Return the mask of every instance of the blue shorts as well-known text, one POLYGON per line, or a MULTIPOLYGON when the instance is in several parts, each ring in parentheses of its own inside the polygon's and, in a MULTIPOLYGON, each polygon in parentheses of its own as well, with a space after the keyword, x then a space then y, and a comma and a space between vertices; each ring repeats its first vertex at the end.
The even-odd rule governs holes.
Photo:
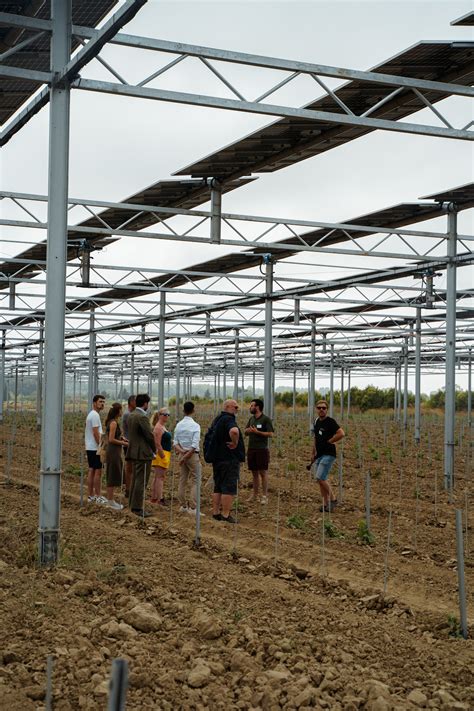
POLYGON ((328 477, 333 464, 336 460, 336 457, 329 455, 323 455, 315 460, 313 467, 313 474, 315 479, 319 481, 325 481, 328 477))

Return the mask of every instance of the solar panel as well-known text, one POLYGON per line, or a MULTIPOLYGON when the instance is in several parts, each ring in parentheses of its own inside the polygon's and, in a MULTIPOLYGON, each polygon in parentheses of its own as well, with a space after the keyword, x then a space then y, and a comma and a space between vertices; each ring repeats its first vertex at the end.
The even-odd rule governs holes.
POLYGON ((420 199, 426 199, 433 200, 437 202, 453 202, 457 204, 459 208, 466 209, 462 206, 472 207, 474 204, 474 183, 471 183, 444 191, 420 199))
MULTIPOLYGON (((216 177, 222 179, 258 173, 272 172, 319 154, 371 132, 371 128, 330 123, 297 118, 285 118, 271 124, 228 146, 178 171, 175 175, 190 175, 196 177, 216 177)), ((421 42, 371 70, 376 72, 428 80, 447 81, 470 86, 474 81, 474 43, 438 42, 421 42)), ((354 113, 360 115, 393 92, 393 88, 356 80, 346 83, 335 92, 354 113)), ((370 117, 385 119, 398 120, 424 108, 423 101, 407 88, 373 112, 370 117)), ((330 96, 325 96, 307 105, 306 109, 343 113, 330 96)), ((424 90, 423 94, 433 104, 448 95, 424 90)))
MULTIPOLYGON (((184 209, 190 209, 204 202, 209 199, 209 188, 201 179, 196 180, 176 180, 160 181, 128 198, 124 202, 165 207, 178 207, 184 209)), ((68 232, 68 242, 87 239, 96 249, 119 238, 111 238, 105 241, 103 235, 94 234, 94 228, 103 228, 104 224, 101 220, 116 228, 126 222, 128 230, 140 230, 154 224, 158 221, 155 215, 151 212, 141 213, 134 210, 127 210, 116 208, 110 208, 100 212, 100 217, 91 217, 78 224, 92 229, 90 234, 68 232)), ((46 259, 46 241, 43 241, 17 255, 18 259, 28 259, 42 261, 46 259)), ((252 178, 231 181, 223 187, 223 192, 229 192, 252 181, 252 178)), ((0 272, 7 276, 18 272, 19 266, 13 262, 0 264, 0 272)), ((34 275, 39 270, 33 265, 25 265, 22 271, 22 276, 28 277, 34 275)), ((67 259, 71 260, 77 257, 77 246, 71 246, 68 250, 67 259)), ((7 288, 7 284, 0 284, 0 289, 7 288)))
MULTIPOLYGON (((4 124, 36 91, 42 84, 19 79, 0 79, 0 125, 4 124)), ((50 65, 50 35, 46 33, 30 44, 4 60, 5 65, 35 70, 49 71, 50 65)), ((73 0, 72 11, 73 24, 91 27, 95 27, 110 11, 117 4, 118 0, 73 0)), ((50 19, 50 2, 26 0, 17 0, 13 2, 0 2, 0 11, 20 15, 33 16, 39 19, 50 19)), ((0 52, 3 52, 35 34, 35 31, 14 27, 0 26, 0 52)), ((78 42, 73 40, 72 49, 77 48, 78 42)))
POLYGON ((466 14, 457 19, 452 21, 450 24, 453 26, 474 26, 474 12, 470 12, 466 14))
MULTIPOLYGON (((357 224, 367 226, 390 228, 397 228, 434 218, 445 214, 440 206, 434 204, 404 203, 365 215, 347 220, 347 224, 357 224)), ((189 271, 215 272, 230 273, 255 267, 261 265, 261 254, 272 252, 277 259, 283 259, 296 255, 295 251, 276 249, 272 251, 269 247, 252 248, 252 255, 245 252, 226 255, 187 267, 189 271)), ((369 233, 337 230, 332 231, 329 237, 321 239, 329 231, 325 229, 316 229, 301 235, 308 244, 317 244, 322 247, 332 245, 349 240, 348 233, 357 238, 369 233)), ((183 275, 165 274, 146 281, 148 288, 152 282, 158 287, 162 284, 172 287, 176 287, 186 284, 187 278, 183 275)), ((122 298, 129 293, 122 289, 118 290, 112 289, 100 295, 107 298, 115 296, 122 298)), ((296 237, 283 239, 284 244, 290 244, 301 245, 301 241, 296 237)), ((129 294, 130 298, 149 293, 145 291, 141 294, 135 288, 141 284, 135 283, 134 288, 129 294)), ((195 275, 192 281, 198 281, 207 277, 195 275)), ((470 206, 474 205, 473 199, 470 206)))

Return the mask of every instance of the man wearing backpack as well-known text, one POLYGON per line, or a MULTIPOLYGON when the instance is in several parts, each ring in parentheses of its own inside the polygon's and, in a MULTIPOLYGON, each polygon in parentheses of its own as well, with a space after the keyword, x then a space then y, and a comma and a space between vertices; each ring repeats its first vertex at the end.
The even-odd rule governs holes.
POLYGON ((223 402, 223 409, 219 416, 214 420, 206 435, 204 447, 205 459, 213 464, 214 491, 213 496, 213 516, 215 520, 231 523, 237 523, 230 513, 237 490, 241 464, 245 459, 245 448, 242 435, 236 421, 236 414, 239 408, 236 400, 230 399, 223 402))

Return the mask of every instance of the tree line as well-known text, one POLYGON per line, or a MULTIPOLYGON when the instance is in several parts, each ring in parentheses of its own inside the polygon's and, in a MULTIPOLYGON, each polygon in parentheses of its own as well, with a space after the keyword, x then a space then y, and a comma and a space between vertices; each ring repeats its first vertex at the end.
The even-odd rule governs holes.
MULTIPOLYGON (((351 387, 350 394, 351 406, 363 412, 372 409, 391 409, 394 405, 394 388, 383 389, 370 385, 365 388, 351 387)), ((421 394, 422 407, 434 409, 444 409, 445 401, 445 393, 443 388, 429 395, 421 394)), ((286 407, 293 407, 293 391, 275 392, 275 404, 280 404, 286 407)), ((469 392, 456 388, 456 410, 467 410, 469 392)), ((296 405, 301 406, 308 406, 308 392, 296 392, 296 405)), ((341 391, 334 391, 334 404, 340 407, 341 397, 341 391)), ((408 406, 415 406, 415 395, 409 390, 408 395, 408 406)), ((323 395, 316 390, 315 395, 315 402, 320 399, 328 399, 329 395, 323 395)), ((344 395, 345 404, 347 404, 348 394, 345 390, 344 395)))

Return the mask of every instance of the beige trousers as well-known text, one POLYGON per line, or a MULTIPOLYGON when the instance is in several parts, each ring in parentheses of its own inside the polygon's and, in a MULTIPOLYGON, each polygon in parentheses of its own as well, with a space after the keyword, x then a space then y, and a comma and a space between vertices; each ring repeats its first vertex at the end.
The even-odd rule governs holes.
POLYGON ((196 507, 196 483, 197 477, 201 475, 201 465, 198 453, 194 453, 192 456, 180 464, 180 472, 178 494, 178 498, 181 506, 188 506, 194 510, 196 507), (187 485, 189 480, 191 480, 191 485, 190 498, 187 500, 186 493, 187 485))

